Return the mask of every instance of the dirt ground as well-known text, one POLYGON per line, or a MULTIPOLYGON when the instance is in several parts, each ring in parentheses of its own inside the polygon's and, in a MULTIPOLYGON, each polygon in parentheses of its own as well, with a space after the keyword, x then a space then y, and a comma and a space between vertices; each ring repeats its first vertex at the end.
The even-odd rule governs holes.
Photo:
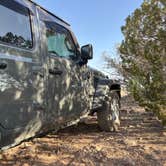
POLYGON ((123 97, 122 101, 121 122, 121 127, 119 132, 115 133, 109 133, 100 131, 98 127, 96 117, 91 117, 87 118, 84 122, 78 124, 62 130, 57 133, 52 133, 42 138, 36 138, 28 142, 23 143, 20 145, 14 148, 2 153, 0 156, 0 166, 8 165, 17 166, 44 166, 48 165, 53 166, 61 166, 65 165, 78 166, 132 166, 166 166, 166 132, 157 119, 151 112, 147 112, 143 109, 137 106, 133 100, 129 97, 123 97))

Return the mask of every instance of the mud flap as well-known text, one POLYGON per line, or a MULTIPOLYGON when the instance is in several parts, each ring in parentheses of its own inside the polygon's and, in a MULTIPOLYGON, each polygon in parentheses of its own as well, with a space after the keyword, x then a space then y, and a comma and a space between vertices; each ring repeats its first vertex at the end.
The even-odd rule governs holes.
POLYGON ((120 122, 119 115, 117 112, 112 111, 112 115, 111 113, 112 117, 112 122, 114 126, 114 124, 120 126, 120 122))

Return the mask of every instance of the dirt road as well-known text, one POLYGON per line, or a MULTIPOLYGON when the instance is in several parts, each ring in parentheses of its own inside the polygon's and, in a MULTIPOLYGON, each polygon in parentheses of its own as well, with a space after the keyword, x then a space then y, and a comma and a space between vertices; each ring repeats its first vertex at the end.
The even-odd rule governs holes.
POLYGON ((166 133, 157 119, 153 114, 149 112, 145 112, 143 108, 138 107, 129 97, 124 97, 122 100, 122 108, 121 119, 122 119, 120 131, 116 133, 111 133, 101 132, 98 127, 97 122, 95 117, 86 119, 85 122, 79 124, 62 130, 57 133, 52 133, 42 138, 36 138, 29 142, 23 143, 19 146, 9 150, 2 154, 1 155, 0 166, 9 165, 22 166, 43 166, 47 165, 58 166, 68 165, 75 166, 75 165, 82 166, 86 165, 89 166, 99 165, 104 166, 140 166, 166 166, 166 133))

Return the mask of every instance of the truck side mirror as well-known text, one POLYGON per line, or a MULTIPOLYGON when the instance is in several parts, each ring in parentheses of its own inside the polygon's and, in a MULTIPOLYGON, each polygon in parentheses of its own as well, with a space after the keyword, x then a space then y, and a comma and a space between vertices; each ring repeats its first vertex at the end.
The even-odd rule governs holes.
POLYGON ((88 60, 93 59, 93 46, 90 44, 86 45, 81 47, 81 58, 84 60, 88 60))

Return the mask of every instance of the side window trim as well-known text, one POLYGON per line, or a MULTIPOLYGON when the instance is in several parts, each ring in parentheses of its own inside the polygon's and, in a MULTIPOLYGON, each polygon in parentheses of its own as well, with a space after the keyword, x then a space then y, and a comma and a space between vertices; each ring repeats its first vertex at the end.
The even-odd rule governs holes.
MULTIPOLYGON (((66 30, 67 32, 70 38, 70 39, 72 42, 75 49, 75 55, 77 52, 77 48, 73 38, 70 31, 67 29, 66 30)), ((76 54, 76 56, 77 56, 77 55, 76 54)))

